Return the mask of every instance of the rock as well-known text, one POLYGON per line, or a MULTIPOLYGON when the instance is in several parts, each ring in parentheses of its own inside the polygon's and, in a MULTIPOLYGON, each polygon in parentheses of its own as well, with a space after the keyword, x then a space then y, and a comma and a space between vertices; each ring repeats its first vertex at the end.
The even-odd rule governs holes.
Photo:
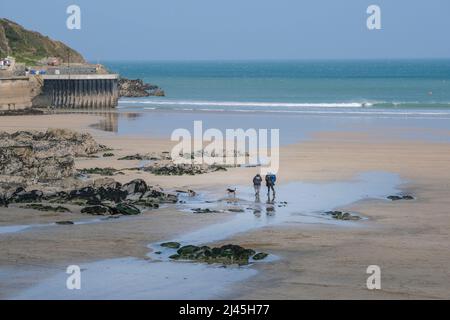
POLYGON ((167 175, 169 176, 174 175, 178 176, 185 175, 190 175, 203 174, 211 172, 222 171, 228 170, 223 166, 214 165, 198 164, 175 164, 171 162, 167 163, 155 163, 151 165, 142 168, 143 171, 150 172, 156 175, 167 175))
POLYGON ((165 97, 165 93, 164 90, 163 90, 159 88, 158 88, 154 90, 153 90, 151 95, 161 97, 165 97))
POLYGON ((139 154, 134 154, 136 155, 130 155, 119 158, 117 159, 120 160, 144 160, 144 157, 143 156, 139 154))
POLYGON ((127 197, 127 192, 120 189, 120 183, 116 188, 106 187, 108 188, 101 187, 97 190, 97 194, 100 198, 102 202, 107 201, 111 201, 115 203, 118 203, 124 201, 127 197))
POLYGON ((82 204, 96 205, 100 205, 101 203, 101 199, 96 190, 92 187, 87 187, 69 192, 68 196, 68 200, 75 204, 84 205, 82 204))
POLYGON ((118 83, 119 89, 119 97, 136 97, 159 96, 165 96, 164 91, 157 86, 145 83, 141 79, 137 79, 133 80, 124 78, 120 78, 118 83))
POLYGON ((208 208, 197 208, 193 209, 190 209, 195 213, 199 214, 210 213, 220 213, 220 211, 216 210, 212 210, 208 208))
POLYGON ((261 252, 256 254, 251 258, 256 261, 264 259, 268 256, 268 254, 263 252, 261 252))
POLYGON ((125 200, 129 201, 130 202, 136 203, 139 202, 143 195, 142 193, 132 193, 127 196, 125 200))
POLYGON ((394 201, 403 200, 414 200, 415 198, 413 196, 409 195, 390 195, 392 196, 388 196, 387 199, 394 201))
POLYGON ((94 168, 87 168, 79 170, 79 173, 84 174, 96 174, 106 176, 113 176, 116 172, 117 174, 118 170, 113 168, 100 168, 96 167, 94 168))
POLYGON ((166 192, 163 189, 159 188, 152 188, 144 194, 141 199, 141 201, 146 200, 150 199, 148 198, 154 199, 158 199, 159 202, 164 203, 176 203, 178 202, 178 198, 177 194, 166 192))
POLYGON ((93 185, 94 188, 100 188, 102 187, 108 189, 120 189, 122 185, 118 182, 116 181, 112 178, 107 177, 103 177, 101 178, 95 179, 93 185))
POLYGON ((109 153, 105 153, 104 152, 103 157, 112 157, 115 155, 113 153, 107 152, 109 153))
POLYGON ((71 176, 75 173, 74 166, 74 157, 88 156, 101 150, 101 147, 95 141, 90 134, 83 133, 83 134, 68 130, 62 129, 50 129, 45 132, 29 131, 19 131, 11 134, 6 132, 0 132, 0 175, 17 176, 23 177, 29 180, 34 180, 42 182, 58 180, 71 176))
MULTIPOLYGON (((54 204, 59 204, 68 203, 85 207, 82 211, 84 213, 105 215, 110 214, 135 215, 140 213, 140 209, 135 206, 142 206, 148 208, 159 208, 160 203, 178 203, 178 198, 177 194, 169 193, 160 188, 149 188, 144 180, 136 179, 128 183, 123 185, 110 178, 97 179, 92 183, 79 183, 79 185, 88 185, 81 188, 68 191, 53 191, 55 187, 45 193, 39 190, 35 190, 28 192, 25 188, 21 187, 16 188, 14 192, 4 188, 0 185, 0 206, 7 206, 9 202, 18 203, 33 203, 45 201, 54 204), (6 195, 10 192, 10 196, 6 195)), ((52 206, 46 209, 51 210, 52 206)))
POLYGON ((246 249, 237 245, 233 245, 229 244, 221 247, 213 248, 206 246, 201 247, 193 245, 187 245, 182 247, 177 250, 177 254, 170 256, 171 259, 182 260, 191 260, 212 263, 233 264, 237 264, 244 265, 249 263, 249 258, 255 255, 255 251, 250 249, 246 249))
POLYGON ((339 220, 358 220, 362 219, 358 216, 356 215, 353 215, 347 212, 337 211, 329 211, 324 213, 331 215, 334 219, 339 220))
POLYGON ((157 198, 142 198, 137 201, 133 202, 135 205, 142 206, 148 208, 159 208, 159 199, 157 198))
POLYGON ((229 209, 226 210, 233 213, 241 213, 245 211, 244 209, 238 208, 231 208, 229 209))
POLYGON ((141 213, 141 211, 136 207, 130 204, 120 203, 113 209, 119 214, 126 215, 137 215, 141 213))
POLYGON ((141 179, 135 179, 128 183, 123 185, 121 189, 122 191, 126 191, 129 195, 139 193, 143 195, 143 194, 147 192, 148 188, 148 187, 145 181, 141 179))
POLYGON ((184 256, 192 254, 200 248, 197 246, 191 245, 187 245, 178 249, 177 252, 180 255, 184 256))
POLYGON ((12 194, 11 198, 8 199, 8 202, 15 203, 27 203, 40 202, 42 201, 43 193, 42 191, 35 190, 28 192, 24 189, 24 188, 20 187, 12 194))
POLYGON ((175 242, 164 242, 166 243, 161 243, 160 246, 163 247, 175 249, 179 249, 181 245, 179 244, 181 243, 175 242))
POLYGON ((9 202, 7 197, 5 196, 7 195, 1 195, 0 198, 0 207, 7 207, 9 206, 9 202))
POLYGON ((74 225, 74 222, 72 221, 59 221, 55 222, 57 225, 74 225))
POLYGON ((81 213, 93 215, 106 215, 110 213, 110 212, 109 208, 104 206, 98 205, 94 206, 92 206, 83 208, 81 211, 81 213))

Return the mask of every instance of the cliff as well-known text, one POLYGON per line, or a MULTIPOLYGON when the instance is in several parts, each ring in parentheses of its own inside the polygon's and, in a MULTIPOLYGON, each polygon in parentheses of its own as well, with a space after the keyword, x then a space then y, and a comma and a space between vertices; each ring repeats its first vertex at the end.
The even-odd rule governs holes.
POLYGON ((15 57, 17 62, 25 63, 31 65, 35 64, 40 60, 49 57, 56 57, 66 63, 69 55, 70 57, 70 62, 77 63, 84 63, 85 61, 81 54, 59 41, 52 40, 52 39, 37 32, 27 30, 18 24, 7 19, 0 19, 0 58, 8 56, 12 56, 15 57))

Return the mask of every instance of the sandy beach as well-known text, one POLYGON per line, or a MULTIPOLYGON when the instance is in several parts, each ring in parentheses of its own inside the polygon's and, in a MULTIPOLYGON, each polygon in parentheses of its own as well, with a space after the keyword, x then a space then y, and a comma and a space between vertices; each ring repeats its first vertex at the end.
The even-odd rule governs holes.
MULTIPOLYGON (((211 238, 210 245, 231 243, 270 253, 277 259, 249 267, 257 272, 242 280, 228 283, 226 291, 210 292, 210 298, 281 299, 448 299, 450 278, 448 247, 450 220, 448 216, 450 181, 448 166, 450 159, 450 145, 446 143, 392 139, 385 139, 374 132, 339 132, 326 131, 317 133, 307 141, 280 147, 279 190, 304 190, 288 187, 300 183, 325 191, 313 195, 328 205, 327 186, 340 190, 366 172, 383 172, 398 176, 400 182, 399 191, 416 197, 411 201, 392 201, 380 198, 352 201, 335 209, 359 213, 364 219, 357 222, 337 223, 283 219, 285 210, 278 213, 280 218, 274 223, 261 223, 245 231, 245 222, 262 219, 247 212, 243 213, 191 214, 171 206, 145 212, 139 216, 107 221, 86 216, 74 209, 72 213, 46 213, 16 208, 0 208, 0 228, 33 225, 16 232, 0 232, 0 297, 4 299, 43 296, 51 296, 52 278, 56 274, 65 276, 65 268, 71 264, 90 264, 107 259, 133 258, 142 261, 152 261, 149 244, 179 238, 186 234, 200 230, 216 230, 211 226, 242 223, 224 239, 211 238), (370 265, 380 265, 382 276, 382 290, 368 290, 366 286, 366 268, 370 265), (53 222, 69 220, 82 223, 69 226, 55 226, 53 222)), ((0 129, 8 131, 55 128, 67 128, 91 133, 97 141, 113 149, 114 157, 77 159, 76 168, 111 167, 121 170, 139 165, 138 160, 118 161, 119 157, 135 153, 169 151, 173 143, 165 139, 119 135, 95 129, 90 126, 101 120, 101 116, 62 114, 55 115, 0 117, 0 129)), ((114 177, 117 181, 126 182, 136 178, 144 179, 149 185, 158 185, 169 189, 188 188, 207 193, 209 197, 226 197, 225 188, 232 186, 245 189, 259 168, 232 168, 225 172, 216 172, 192 176, 156 176, 150 173, 124 170, 125 174, 114 177)), ((302 210, 301 203, 297 209, 295 201, 287 210, 302 210)), ((247 201, 253 201, 246 190, 241 196, 247 201)), ((279 193, 280 202, 288 196, 279 193)), ((145 292, 134 298, 146 298, 145 292)), ((170 290, 165 297, 171 298, 170 290)))

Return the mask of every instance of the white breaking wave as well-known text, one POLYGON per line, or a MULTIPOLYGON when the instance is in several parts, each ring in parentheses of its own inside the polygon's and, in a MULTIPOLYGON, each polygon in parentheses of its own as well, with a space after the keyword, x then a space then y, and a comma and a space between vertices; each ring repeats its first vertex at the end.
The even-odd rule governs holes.
POLYGON ((305 107, 330 108, 354 108, 369 107, 373 105, 372 103, 364 102, 352 102, 330 103, 295 103, 273 102, 250 102, 228 101, 206 101, 172 100, 121 100, 120 103, 140 104, 151 105, 183 106, 202 106, 235 107, 284 107, 288 108, 305 107))

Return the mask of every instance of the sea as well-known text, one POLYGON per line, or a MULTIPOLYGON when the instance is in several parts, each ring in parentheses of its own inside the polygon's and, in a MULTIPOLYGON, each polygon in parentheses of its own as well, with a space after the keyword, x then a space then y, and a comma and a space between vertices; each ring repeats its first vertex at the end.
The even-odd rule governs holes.
POLYGON ((281 138, 287 144, 310 137, 316 131, 331 130, 361 131, 376 128, 395 128, 400 138, 415 139, 450 140, 448 134, 441 133, 450 127, 450 59, 435 60, 387 60, 273 61, 166 61, 162 62, 148 61, 110 61, 102 62, 111 71, 120 73, 123 77, 142 79, 146 82, 157 85, 165 91, 167 97, 122 98, 119 102, 118 111, 128 115, 119 118, 116 130, 119 134, 146 134, 166 136, 176 128, 192 127, 193 120, 202 120, 205 126, 219 129, 234 128, 278 128, 282 131, 281 138), (398 129, 404 127, 420 129, 413 133, 398 129))

